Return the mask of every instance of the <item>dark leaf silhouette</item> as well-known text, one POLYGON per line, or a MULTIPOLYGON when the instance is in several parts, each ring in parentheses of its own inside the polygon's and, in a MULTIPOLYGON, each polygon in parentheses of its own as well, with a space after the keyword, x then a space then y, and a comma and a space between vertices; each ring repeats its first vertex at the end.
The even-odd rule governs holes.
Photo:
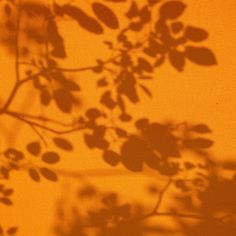
POLYGON ((4 7, 5 12, 8 17, 10 17, 12 12, 11 6, 8 4, 7 3, 4 7))
POLYGON ((148 0, 148 2, 150 5, 151 6, 155 5, 156 4, 161 2, 163 0, 148 0))
POLYGON ((221 179, 218 177, 212 176, 210 180, 209 186, 203 192, 199 193, 199 198, 202 202, 202 205, 203 211, 213 213, 219 211, 232 212, 236 210, 235 203, 236 190, 235 187, 236 179, 221 179))
POLYGON ((78 197, 85 198, 94 197, 96 194, 97 193, 95 188, 92 186, 89 185, 87 186, 88 185, 84 186, 81 190, 80 188, 78 195, 80 196, 78 197))
POLYGON ((185 162, 184 164, 186 169, 188 169, 189 170, 194 168, 195 166, 195 165, 189 162, 185 162))
POLYGON ((102 96, 100 102, 108 108, 111 109, 115 108, 116 104, 116 102, 112 99, 111 94, 111 92, 110 91, 106 91, 102 96))
POLYGON ((5 157, 10 159, 14 161, 18 161, 23 159, 24 158, 24 154, 20 151, 17 151, 19 150, 12 148, 7 149, 4 153, 5 157))
POLYGON ((120 94, 124 94, 131 102, 136 103, 139 101, 139 100, 136 89, 136 83, 134 78, 131 74, 127 74, 126 78, 122 81, 118 87, 118 91, 120 94))
POLYGON ((97 21, 93 18, 88 15, 81 9, 80 8, 68 5, 67 5, 63 7, 63 9, 64 13, 68 15, 79 23, 81 27, 89 31, 90 32, 98 34, 102 34, 103 33, 103 29, 99 22, 97 21))
POLYGON ((45 33, 42 32, 36 29, 38 28, 35 27, 31 27, 33 28, 28 29, 26 32, 27 37, 32 41, 37 42, 39 44, 43 44, 47 41, 47 37, 46 37, 45 33))
POLYGON ((139 15, 141 21, 140 22, 143 26, 151 20, 151 12, 148 6, 145 6, 140 10, 139 15))
POLYGON ((163 45, 160 44, 160 43, 153 39, 150 39, 149 42, 148 48, 147 46, 144 50, 144 54, 145 53, 149 56, 156 58, 157 54, 165 52, 163 50, 163 45))
POLYGON ((181 70, 182 72, 185 64, 185 60, 184 55, 183 53, 176 50, 171 50, 169 54, 169 58, 171 65, 175 67, 177 70, 181 72, 181 70))
POLYGON ((13 235, 17 233, 18 229, 18 227, 12 227, 7 230, 8 235, 13 235))
POLYGON ((145 59, 140 57, 138 60, 138 69, 142 71, 151 72, 153 71, 153 68, 151 64, 145 59))
POLYGON ((223 161, 223 166, 225 169, 232 170, 236 170, 236 163, 233 161, 225 161, 224 163, 223 161))
POLYGON ((13 204, 11 200, 8 198, 6 197, 2 197, 4 198, 0 198, 0 202, 1 202, 5 205, 9 206, 13 204))
POLYGON ((50 76, 54 79, 62 86, 67 90, 74 91, 80 91, 80 86, 75 82, 69 79, 65 78, 65 76, 59 71, 54 71, 50 73, 50 76))
POLYGON ((119 27, 119 23, 118 19, 112 10, 103 4, 99 3, 100 2, 96 2, 92 4, 92 6, 93 10, 98 19, 104 23, 107 26, 112 29, 117 29, 119 27))
POLYGON ((135 122, 135 126, 138 128, 136 129, 143 130, 147 128, 149 124, 149 120, 147 118, 144 118, 140 119, 135 122))
POLYGON ((208 38, 208 34, 207 31, 203 30, 203 29, 191 26, 188 26, 185 31, 185 37, 190 40, 193 41, 197 42, 202 41, 208 38))
POLYGON ((4 193, 5 196, 9 196, 13 194, 14 190, 13 192, 13 189, 4 189, 3 193, 4 193))
POLYGON ((139 10, 136 2, 134 1, 132 1, 131 5, 127 13, 126 14, 127 17, 131 19, 134 17, 138 16, 139 12, 139 10))
MULTIPOLYGON (((150 144, 150 148, 151 147, 158 151, 162 156, 167 157, 180 157, 180 155, 176 139, 177 138, 170 133, 169 134, 167 127, 161 124, 157 123, 149 123, 145 128, 145 126, 141 128, 143 136, 145 137, 150 144)), ((145 122, 145 121, 146 120, 142 121, 145 122)))
POLYGON ((120 159, 120 155, 115 152, 111 150, 106 150, 103 154, 103 158, 105 162, 112 166, 116 166, 119 163, 120 159))
POLYGON ((66 54, 64 46, 64 41, 60 34, 59 34, 56 22, 52 19, 49 19, 48 22, 47 31, 48 29, 48 39, 51 44, 53 48, 52 55, 56 57, 63 58, 67 57, 66 56, 66 54))
POLYGON ((212 51, 207 48, 203 47, 199 47, 187 46, 185 51, 185 55, 188 59, 197 64, 202 65, 208 66, 217 64, 216 58, 215 57, 212 51))
POLYGON ((42 176, 49 180, 54 182, 58 181, 58 178, 56 174, 51 170, 47 168, 40 168, 40 172, 42 176))
POLYGON ((131 115, 130 115, 126 113, 122 113, 119 117, 121 121, 126 122, 128 122, 132 120, 132 119, 131 115))
POLYGON ((129 170, 137 172, 138 171, 142 171, 143 169, 144 162, 143 161, 148 152, 149 152, 147 148, 143 142, 138 138, 134 136, 133 136, 122 146, 121 153, 121 161, 125 167, 129 170))
POLYGON ((59 16, 63 16, 64 14, 64 8, 55 2, 53 2, 53 9, 56 15, 59 16))
POLYGON ((70 80, 64 79, 60 79, 59 81, 63 86, 65 89, 72 91, 80 91, 80 86, 75 82, 70 80))
POLYGON ((30 153, 35 156, 38 156, 40 154, 41 148, 40 143, 38 142, 32 142, 26 145, 28 146, 26 147, 29 153, 30 153))
POLYGON ((93 137, 91 135, 87 134, 84 135, 84 140, 86 144, 89 148, 93 148, 97 145, 95 145, 95 141, 93 137))
POLYGON ((183 23, 181 22, 175 22, 171 24, 171 28, 173 33, 177 34, 177 33, 181 32, 184 27, 183 23))
POLYGON ((121 95, 118 95, 117 98, 117 103, 119 107, 122 112, 125 112, 126 108, 124 101, 121 95))
POLYGON ((100 87, 104 87, 108 85, 108 83, 105 78, 100 79, 97 83, 97 86, 100 87))
POLYGON ((86 115, 89 119, 94 120, 99 117, 101 116, 101 112, 96 108, 91 108, 86 111, 86 115))
POLYGON ((131 30, 132 28, 132 30, 137 32, 142 30, 143 25, 142 22, 132 22, 129 27, 131 30))
POLYGON ((72 151, 73 149, 73 145, 67 140, 63 138, 57 137, 55 138, 53 139, 55 140, 53 140, 56 145, 60 148, 67 151, 72 151))
POLYGON ((184 144, 186 147, 195 149, 202 148, 208 148, 212 146, 213 145, 213 141, 208 139, 202 138, 197 138, 195 139, 190 139, 184 140, 184 144))
POLYGON ((186 192, 190 190, 186 184, 184 180, 180 179, 175 181, 175 186, 180 189, 184 192, 186 192))
POLYGON ((57 163, 60 159, 60 157, 57 153, 53 152, 47 152, 43 154, 42 157, 42 161, 48 164, 53 164, 57 163))
POLYGON ((60 110, 66 113, 70 113, 72 110, 74 99, 72 95, 68 90, 62 89, 59 89, 55 90, 53 95, 57 105, 60 110))
POLYGON ((126 131, 120 128, 118 128, 115 130, 117 135, 122 138, 122 137, 125 138, 123 137, 128 137, 128 135, 126 131))
POLYGON ((32 168, 31 167, 28 171, 30 178, 35 181, 38 182, 40 181, 40 176, 37 170, 32 168))
POLYGON ((209 127, 207 125, 203 124, 199 124, 194 126, 190 129, 193 130, 195 132, 204 134, 205 133, 210 133, 211 131, 209 127))
POLYGON ((49 104, 51 100, 51 96, 48 90, 46 89, 42 89, 40 95, 40 99, 42 104, 46 106, 49 105, 49 104))
POLYGON ((33 17, 44 16, 48 16, 50 14, 49 9, 42 4, 38 2, 37 2, 26 1, 22 3, 21 7, 29 16, 33 17))
POLYGON ((5 179, 9 179, 9 169, 4 166, 2 166, 0 170, 2 170, 0 172, 3 178, 5 179))
POLYGON ((174 19, 180 16, 184 11, 186 7, 186 5, 180 1, 169 1, 161 6, 160 10, 160 14, 162 18, 169 19, 174 19))
POLYGON ((105 138, 106 131, 106 127, 102 125, 98 125, 100 126, 93 127, 93 131, 92 134, 85 134, 84 137, 85 142, 89 148, 96 148, 105 150, 104 149, 108 148, 109 144, 109 143, 105 138))

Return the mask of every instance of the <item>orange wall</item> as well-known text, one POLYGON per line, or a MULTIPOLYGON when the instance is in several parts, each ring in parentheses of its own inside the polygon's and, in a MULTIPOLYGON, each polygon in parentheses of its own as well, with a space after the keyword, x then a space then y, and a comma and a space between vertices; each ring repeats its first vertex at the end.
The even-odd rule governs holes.
MULTIPOLYGON (((155 120, 174 119, 178 121, 189 121, 206 123, 212 128, 215 144, 212 151, 219 161, 225 158, 236 158, 236 101, 235 97, 236 89, 236 72, 235 61, 236 49, 235 45, 236 39, 236 0, 187 0, 188 7, 183 18, 184 22, 204 28, 210 33, 210 39, 204 44, 213 50, 218 60, 218 66, 204 68, 188 63, 183 73, 178 73, 167 63, 156 72, 154 81, 149 83, 154 95, 152 100, 144 98, 141 104, 130 108, 137 116, 145 114, 155 120)), ((10 207, 1 206, 0 217, 2 225, 19 225, 20 229, 19 236, 33 236, 51 235, 50 229, 54 221, 56 201, 60 195, 61 189, 66 183, 73 184, 74 178, 62 178, 60 182, 56 184, 44 181, 39 184, 32 183, 23 171, 14 175, 9 184, 15 188, 14 206, 10 207)), ((108 37, 113 37, 108 30, 103 37, 93 36, 86 32, 76 30, 78 25, 67 23, 61 24, 61 30, 66 36, 69 57, 65 65, 69 67, 75 67, 93 64, 95 58, 102 56, 108 52, 101 46, 101 40, 108 37)), ((97 157, 98 153, 87 149, 80 138, 75 135, 70 137, 77 142, 76 150, 72 153, 62 153, 64 157, 57 169, 73 170, 78 173, 84 173, 88 170, 108 168, 101 159, 97 157)), ((141 184, 147 181, 146 177, 131 174, 122 176, 92 178, 95 183, 109 189, 113 186, 118 190, 125 192, 131 199, 142 197, 142 184, 139 192, 137 188, 137 178, 141 184), (134 191, 136 196, 131 196, 134 191)), ((7 117, 0 117, 0 147, 10 144, 19 147, 23 146, 29 136, 36 136, 26 125, 20 125, 7 117)), ((14 78, 12 58, 0 47, 0 66, 1 70, 0 81, 0 104, 8 94, 12 84, 11 78, 14 78)), ((24 107, 25 111, 37 111, 37 102, 34 98, 34 93, 27 89, 20 93, 17 106, 24 107)), ((78 75, 90 96, 83 99, 82 110, 96 98, 96 91, 91 83, 92 75, 88 73, 78 75)), ((123 8, 117 4, 115 11, 119 14, 123 12, 123 8)), ((53 115, 56 109, 52 108, 45 113, 53 115)), ((152 200, 147 198, 147 202, 152 200)))

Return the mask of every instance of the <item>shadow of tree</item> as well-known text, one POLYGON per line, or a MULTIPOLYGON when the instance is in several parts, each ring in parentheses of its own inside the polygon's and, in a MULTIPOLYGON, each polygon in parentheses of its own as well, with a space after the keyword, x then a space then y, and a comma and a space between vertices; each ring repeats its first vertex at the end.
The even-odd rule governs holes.
MULTIPOLYGON (((235 177, 227 179, 222 179, 222 176, 216 176, 211 172, 212 176, 207 179, 208 184, 199 188, 200 184, 192 191, 180 188, 182 191, 175 191, 176 197, 172 197, 171 201, 174 201, 167 211, 161 211, 160 206, 164 198, 171 197, 167 192, 172 182, 168 181, 167 185, 160 191, 154 184, 151 188, 148 188, 148 192, 157 196, 157 206, 152 210, 148 212, 148 208, 145 203, 145 201, 131 204, 127 203, 122 204, 119 199, 122 197, 115 193, 104 193, 95 188, 90 185, 83 185, 79 188, 76 200, 68 204, 68 200, 66 196, 59 202, 57 212, 57 222, 55 226, 55 231, 56 235, 64 236, 91 235, 133 235, 138 235, 142 236, 157 235, 219 235, 235 235, 235 213, 236 215, 235 204, 235 177), (160 219, 164 217, 169 218, 169 222, 173 222, 176 226, 172 227, 171 223, 166 225, 166 221, 160 219), (198 206, 193 202, 194 198, 197 198, 199 202, 198 206)), ((178 184, 174 185, 179 188, 178 184)))
MULTIPOLYGON (((59 150, 74 152, 74 144, 67 138, 66 134, 79 133, 83 135, 85 145, 90 149, 97 149, 101 151, 104 162, 113 167, 120 165, 128 171, 140 172, 147 168, 151 169, 168 178, 168 184, 160 194, 156 206, 152 212, 145 215, 146 207, 141 203, 133 206, 119 202, 118 194, 112 193, 106 195, 100 193, 100 201, 93 197, 99 192, 96 188, 85 189, 81 194, 81 198, 103 203, 99 209, 90 211, 85 218, 76 209, 70 217, 71 221, 66 225, 61 222, 57 228, 57 233, 64 236, 85 235, 90 228, 96 228, 97 235, 110 236, 127 235, 143 236, 149 233, 164 235, 176 233, 161 226, 145 224, 144 219, 155 216, 167 216, 175 218, 183 227, 182 234, 191 235, 190 231, 204 234, 209 231, 198 231, 209 221, 203 221, 196 226, 187 225, 179 219, 191 217, 200 220, 209 214, 200 209, 197 215, 158 211, 164 193, 171 183, 184 193, 204 191, 199 196, 205 210, 215 211, 214 207, 225 207, 232 210, 232 202, 224 197, 219 202, 212 196, 225 192, 234 197, 234 180, 227 180, 222 176, 222 182, 211 177, 211 169, 216 165, 208 150, 215 143, 206 136, 212 132, 206 124, 199 124, 153 121, 148 117, 135 118, 128 109, 130 104, 137 106, 142 97, 141 91, 152 99, 152 92, 146 83, 154 78, 155 71, 167 61, 179 72, 183 72, 187 61, 203 66, 217 65, 217 60, 213 52, 208 48, 200 45, 208 36, 208 31, 191 25, 186 25, 180 20, 187 6, 180 0, 163 1, 159 0, 133 1, 117 0, 91 1, 89 14, 79 3, 70 2, 65 4, 54 2, 46 5, 43 1, 20 1, 2 1, 1 5, 4 15, 1 20, 1 41, 15 61, 15 84, 0 110, 0 116, 5 115, 12 118, 29 127, 35 132, 37 138, 28 141, 24 150, 14 147, 1 148, 1 171, 0 202, 6 205, 12 205, 11 197, 13 190, 5 186, 12 171, 25 170, 33 181, 38 182, 43 178, 54 182, 58 181, 57 171, 52 167, 62 159, 59 150), (93 66, 67 68, 63 66, 63 60, 69 57, 65 41, 67 35, 63 35, 60 29, 60 22, 67 20, 76 22, 78 29, 97 36, 103 35, 105 30, 117 31, 115 42, 107 40, 102 43, 110 50, 112 56, 108 58, 98 58, 93 66), (55 118, 35 114, 28 114, 21 110, 17 111, 11 108, 20 89, 30 83, 37 94, 41 105, 50 109, 53 103, 62 114, 72 117, 70 124, 55 118), (73 111, 81 104, 77 95, 85 92, 74 73, 89 72, 93 75, 99 97, 99 107, 92 104, 77 119, 72 119, 73 111), (127 7, 125 14, 126 22, 125 27, 114 9, 118 3, 125 3, 127 7), (198 161, 184 160, 184 152, 189 152, 198 157, 198 161), (29 156, 38 157, 39 163, 28 162, 29 156), (186 173, 194 173, 192 180, 182 177, 186 173), (133 132, 127 129, 128 124, 133 127, 133 132), (42 130, 47 131, 50 135, 41 133, 42 130)), ((219 225, 214 226, 215 220, 211 219, 209 229, 216 230, 219 225)), ((16 234, 17 228, 11 228, 6 232, 11 235, 16 234)), ((67 220, 61 212, 59 221, 67 220)), ((230 233, 233 232, 233 226, 229 225, 230 233)), ((235 163, 228 163, 231 168, 235 163)))

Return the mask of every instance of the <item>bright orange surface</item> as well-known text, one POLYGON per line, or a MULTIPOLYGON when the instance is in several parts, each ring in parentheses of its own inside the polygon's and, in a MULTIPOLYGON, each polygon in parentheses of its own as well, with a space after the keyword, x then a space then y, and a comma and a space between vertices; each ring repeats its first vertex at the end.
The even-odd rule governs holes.
MULTIPOLYGON (((130 110, 137 116, 144 114, 154 120, 164 120, 173 119, 179 121, 185 121, 200 122, 208 124, 214 132, 212 137, 215 142, 212 152, 218 160, 229 158, 235 159, 236 153, 236 101, 235 97, 236 91, 236 72, 235 61, 236 49, 235 45, 236 39, 236 4, 235 0, 224 1, 220 0, 187 0, 188 7, 183 18, 184 22, 204 28, 211 34, 205 45, 212 49, 217 57, 218 65, 213 67, 202 67, 188 63, 183 73, 178 73, 167 63, 156 72, 154 80, 148 84, 154 94, 154 98, 150 100, 144 96, 142 102, 136 106, 131 106, 130 110)), ((78 179, 66 175, 61 178, 59 183, 52 183, 45 181, 38 184, 32 182, 24 172, 20 172, 12 176, 10 184, 15 189, 14 206, 10 207, 1 206, 0 217, 2 225, 16 225, 20 227, 19 236, 52 236, 51 230, 55 222, 55 212, 57 200, 61 195, 64 186, 73 185, 78 179)), ((54 168, 62 170, 72 171, 78 174, 82 173, 103 188, 112 188, 123 193, 130 199, 138 199, 151 204, 152 200, 142 193, 142 185, 150 179, 146 175, 130 174, 118 169, 114 170, 117 176, 110 176, 110 168, 102 162, 98 152, 87 149, 79 135, 75 134, 70 136, 77 146, 73 153, 62 153, 64 159, 54 168), (108 175, 103 176, 97 175, 94 169, 103 170, 108 169, 108 175)), ((109 30, 102 36, 95 36, 78 29, 77 25, 65 21, 61 26, 61 32, 66 35, 66 44, 69 56, 65 65, 71 67, 93 65, 95 57, 106 57, 107 51, 101 44, 103 39, 114 37, 109 30)), ((0 121, 0 147, 7 145, 21 147, 29 137, 37 138, 29 127, 7 117, 1 116, 0 121)), ((14 70, 13 59, 0 47, 0 104, 4 101, 13 84, 14 70)), ((36 96, 30 88, 26 88, 18 94, 18 99, 14 106, 23 109, 28 112, 38 109, 36 96)), ((82 81, 88 95, 82 98, 81 110, 85 109, 87 105, 93 103, 96 98, 96 89, 91 82, 93 74, 88 73, 83 73, 76 75, 82 81)), ((116 5, 115 12, 122 14, 124 5, 116 5)), ((50 115, 57 114, 56 108, 53 107, 46 111, 50 115)), ((73 115, 74 117, 82 111, 78 110, 73 115)))

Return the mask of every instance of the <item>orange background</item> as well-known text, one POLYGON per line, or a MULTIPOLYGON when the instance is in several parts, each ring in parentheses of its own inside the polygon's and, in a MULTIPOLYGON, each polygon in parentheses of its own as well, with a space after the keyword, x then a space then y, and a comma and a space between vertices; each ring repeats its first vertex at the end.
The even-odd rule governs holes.
MULTIPOLYGON (((213 67, 202 67, 188 63, 183 73, 178 73, 167 63, 159 69, 154 76, 154 80, 148 84, 154 94, 154 98, 150 100, 144 96, 142 102, 136 106, 129 109, 139 117, 144 114, 154 120, 160 121, 168 119, 173 119, 177 121, 186 121, 206 123, 211 127, 215 144, 212 151, 219 161, 228 158, 235 158, 236 154, 236 101, 235 97, 236 89, 236 72, 235 61, 236 49, 235 45, 236 39, 236 0, 189 0, 187 9, 182 19, 186 24, 195 25, 205 29, 211 34, 205 45, 212 49, 217 57, 218 65, 213 67)), ((13 175, 9 185, 15 188, 14 201, 14 206, 10 207, 1 206, 0 214, 1 224, 5 226, 16 225, 20 227, 19 236, 33 236, 52 235, 52 227, 55 222, 55 216, 56 202, 63 189, 77 182, 77 178, 67 175, 62 175, 60 182, 56 184, 45 181, 38 184, 32 182, 24 172, 20 172, 13 175)), ((143 184, 150 180, 150 176, 126 173, 125 171, 114 170, 115 175, 110 176, 111 172, 110 168, 105 165, 100 157, 98 152, 89 150, 84 145, 80 135, 75 134, 70 137, 77 147, 73 153, 62 153, 62 161, 55 169, 70 171, 76 174, 83 174, 99 186, 106 189, 114 189, 123 193, 129 199, 142 199, 142 201, 151 203, 153 199, 145 198, 142 190, 143 184), (93 169, 109 171, 102 171, 102 175, 93 169)), ((68 22, 61 22, 61 31, 65 38, 69 57, 65 63, 65 67, 73 67, 93 65, 95 58, 101 57, 105 58, 108 53, 101 43, 104 38, 113 38, 115 33, 107 30, 104 36, 98 37, 79 29, 76 24, 68 22)), ((8 145, 20 147, 26 143, 29 138, 33 140, 37 138, 30 128, 6 117, 0 116, 0 149, 8 145)), ((4 49, 0 47, 0 66, 1 70, 0 81, 0 105, 4 101, 14 82, 14 65, 13 59, 4 49)), ((29 112, 43 112, 51 116, 57 114, 54 106, 47 110, 38 111, 37 97, 30 87, 22 90, 18 97, 15 107, 20 107, 29 112)), ((73 115, 74 117, 90 104, 96 104, 96 92, 93 80, 93 74, 87 73, 77 74, 75 78, 82 81, 83 87, 87 91, 82 99, 81 111, 77 110, 73 115)), ((123 14, 126 4, 115 4, 114 10, 118 15, 123 14)), ((86 0, 83 7, 88 7, 86 0)))

